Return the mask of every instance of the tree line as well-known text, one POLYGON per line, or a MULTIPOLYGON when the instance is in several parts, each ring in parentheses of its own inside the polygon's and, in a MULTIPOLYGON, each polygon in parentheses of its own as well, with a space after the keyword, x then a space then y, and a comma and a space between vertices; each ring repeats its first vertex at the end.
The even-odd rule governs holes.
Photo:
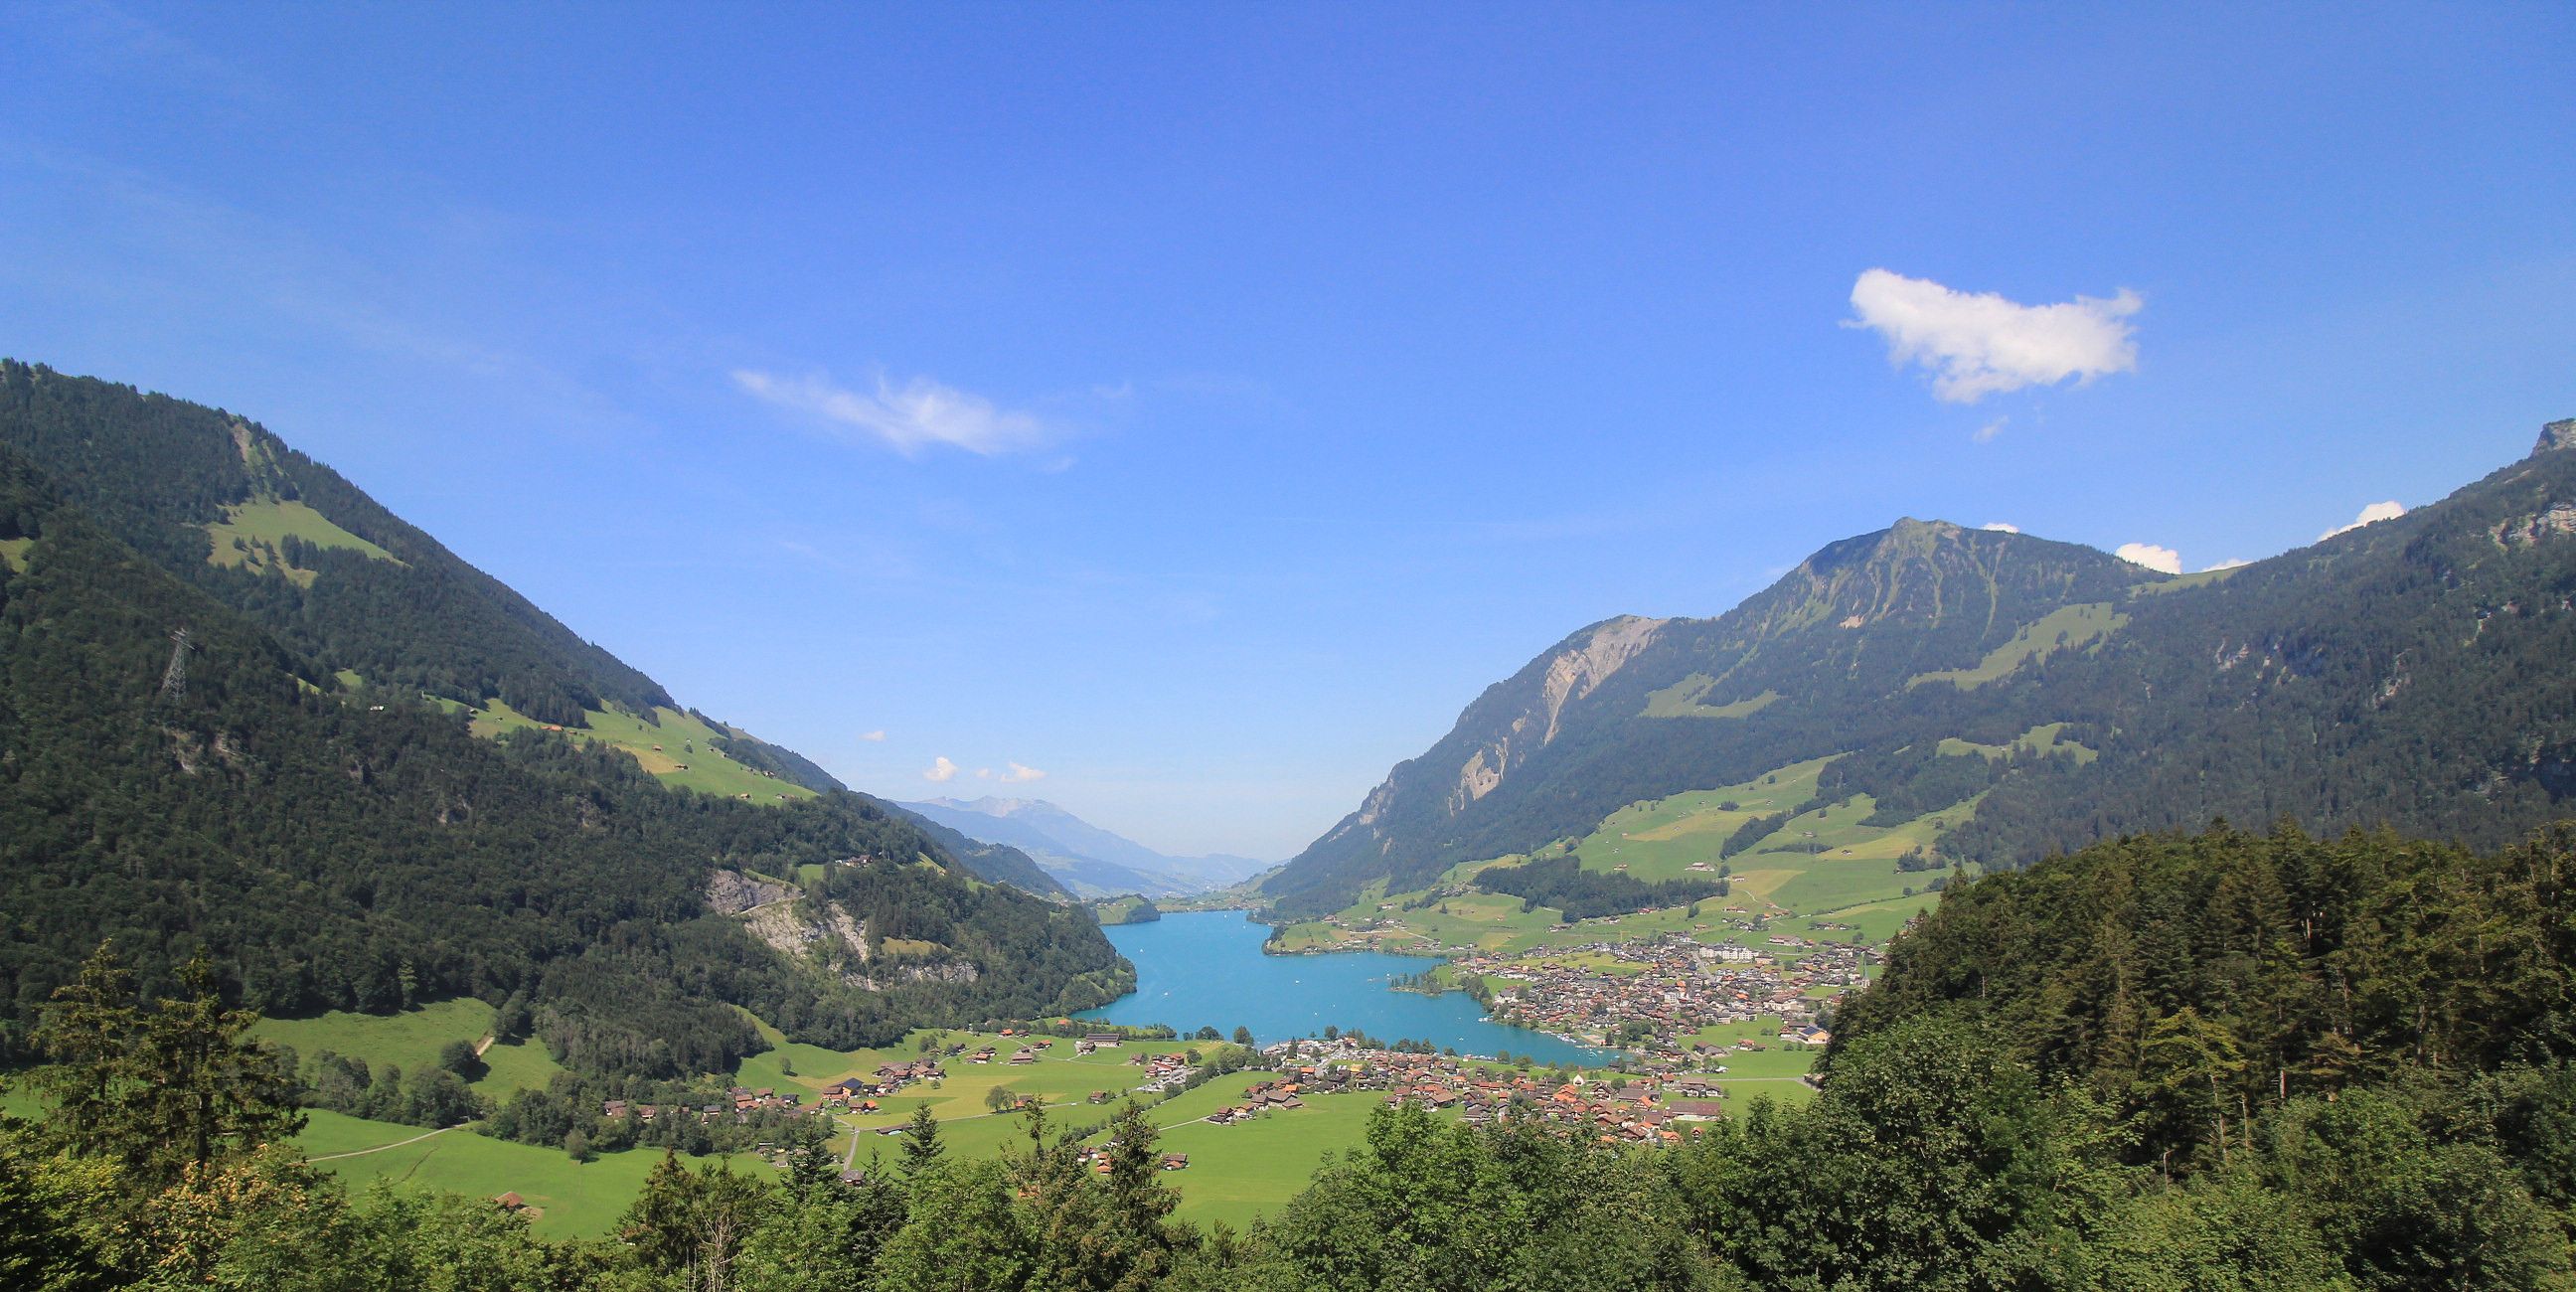
POLYGON ((1522 898, 1524 912, 1544 906, 1560 910, 1565 921, 1629 913, 1655 907, 1686 905, 1706 897, 1726 895, 1730 888, 1726 879, 1702 880, 1688 877, 1652 882, 1642 881, 1624 873, 1583 870, 1580 857, 1572 853, 1513 865, 1489 867, 1476 873, 1470 884, 1480 890, 1522 898))

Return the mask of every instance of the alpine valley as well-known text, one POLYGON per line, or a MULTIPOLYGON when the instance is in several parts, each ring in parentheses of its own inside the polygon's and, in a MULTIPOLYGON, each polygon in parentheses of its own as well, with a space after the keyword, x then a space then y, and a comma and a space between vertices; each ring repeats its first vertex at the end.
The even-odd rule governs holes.
POLYGON ((244 417, 38 366, 0 362, 0 1184, 0 1277, 29 1287, 788 1289, 1696 1289, 2565 1288, 2576 1275, 2576 904, 2576 670, 2576 422, 2550 422, 2532 454, 2437 503, 2256 564, 2180 577, 2037 536, 1914 520, 1825 547, 1774 586, 1712 620, 1619 618, 1580 631, 1471 703, 1451 733, 1286 866, 1157 853, 1040 800, 882 802, 668 693, 244 417), (1329 1009, 1435 1021, 1450 1044, 1332 1023, 1291 1034, 1329 1009), (1413 959, 1266 960, 1362 949, 1413 959))

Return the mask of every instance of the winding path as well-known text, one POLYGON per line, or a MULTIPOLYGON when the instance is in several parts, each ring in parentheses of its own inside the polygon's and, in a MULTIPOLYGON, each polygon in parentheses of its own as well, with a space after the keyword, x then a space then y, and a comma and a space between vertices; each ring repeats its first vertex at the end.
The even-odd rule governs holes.
POLYGON ((316 1163, 371 1154, 410 1145, 461 1128, 461 1125, 441 1128, 405 1140, 364 1149, 309 1158, 308 1162, 316 1163))

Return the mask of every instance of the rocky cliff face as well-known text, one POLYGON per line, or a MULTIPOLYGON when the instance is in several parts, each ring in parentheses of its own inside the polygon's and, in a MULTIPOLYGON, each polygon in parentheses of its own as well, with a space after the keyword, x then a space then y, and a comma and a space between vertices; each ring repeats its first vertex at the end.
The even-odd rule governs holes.
POLYGON ((1454 862, 1523 851, 1583 828, 1633 799, 1740 779, 1786 762, 1780 732, 1813 727, 1813 708, 1905 694, 1909 679, 1934 670, 1973 668, 2028 623, 2072 603, 2102 601, 2161 578, 2089 548, 1908 518, 1888 529, 1831 544, 1736 610, 1714 619, 1615 618, 1581 629, 1478 697, 1445 738, 1420 757, 1396 767, 1361 806, 1263 887, 1292 907, 1329 903, 1381 875, 1400 886, 1420 882, 1454 862))
POLYGON ((2576 447, 2576 417, 2546 423, 2543 427, 2533 452, 2534 456, 2557 450, 2576 447))

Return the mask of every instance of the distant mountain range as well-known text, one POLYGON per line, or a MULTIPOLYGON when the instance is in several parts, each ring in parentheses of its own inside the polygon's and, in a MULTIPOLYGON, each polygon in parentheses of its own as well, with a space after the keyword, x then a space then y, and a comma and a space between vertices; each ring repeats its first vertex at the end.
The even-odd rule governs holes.
POLYGON ((1276 864, 1227 854, 1171 856, 1089 823, 1049 801, 988 796, 970 801, 942 797, 898 806, 974 839, 1018 849, 1079 896, 1099 897, 1133 893, 1149 897, 1176 897, 1226 887, 1257 875, 1276 864))
POLYGON ((2219 816, 2257 827, 2287 815, 2318 831, 2377 825, 2492 847, 2576 806, 2576 421, 2550 423, 2532 454, 2439 502, 2252 565, 2177 577, 2081 545, 1915 519, 1823 547, 1776 584, 1715 619, 1620 617, 1579 630, 1479 696, 1426 754, 1398 765, 1361 805, 1261 886, 1290 914, 1336 909, 1381 878, 1396 892, 1420 887, 1458 863, 1520 854, 1584 834, 1630 803, 1746 783, 1812 760, 1828 759, 1814 801, 1746 828, 1779 830, 1799 812, 1867 795, 1873 826, 1949 810, 1931 860, 2013 867, 2122 833, 2200 826, 2219 816))

